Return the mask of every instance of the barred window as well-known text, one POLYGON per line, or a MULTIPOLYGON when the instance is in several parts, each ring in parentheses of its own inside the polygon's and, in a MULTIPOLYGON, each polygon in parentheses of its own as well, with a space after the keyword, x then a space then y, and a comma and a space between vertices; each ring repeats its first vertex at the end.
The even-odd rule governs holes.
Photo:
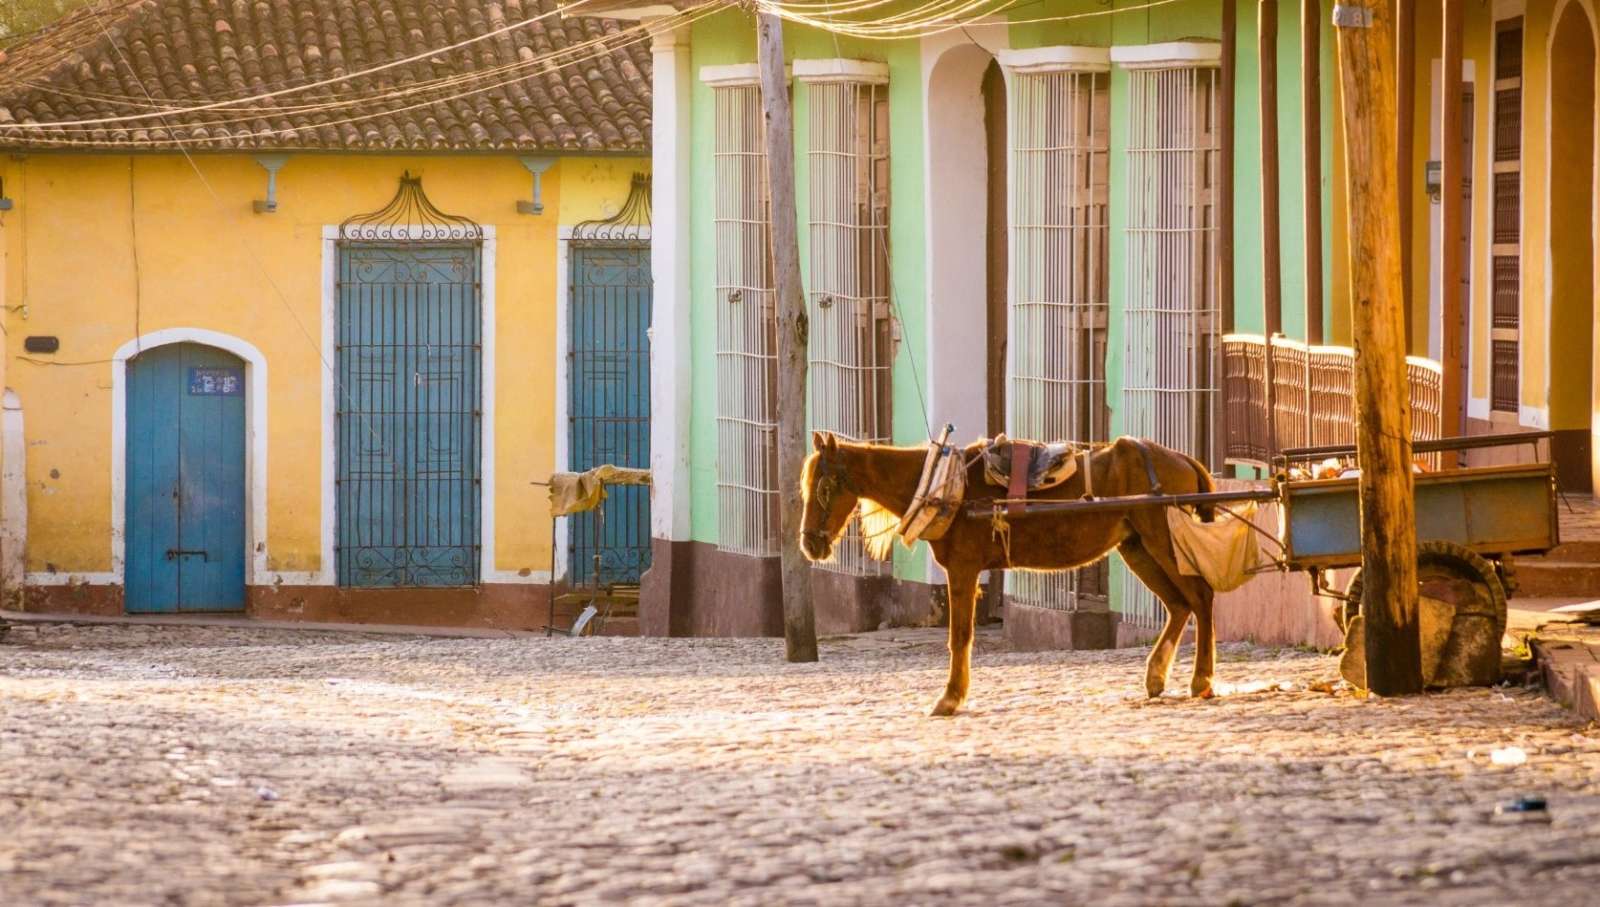
POLYGON ((777 554, 779 503, 777 496, 775 291, 771 254, 771 229, 761 97, 752 66, 747 77, 701 77, 712 84, 714 100, 714 229, 716 329, 718 545, 720 549, 764 557, 777 554))
MULTIPOLYGON (((809 104, 806 156, 809 178, 809 384, 811 425, 857 441, 888 442, 892 437, 891 400, 895 326, 890 312, 888 238, 889 198, 887 68, 884 64, 850 60, 796 60, 794 77, 805 85, 809 104)), ((822 568, 855 575, 876 574, 884 568, 866 555, 858 520, 851 521, 834 560, 822 568)))
MULTIPOLYGON (((1008 431, 1019 438, 1089 442, 1108 439, 1110 410, 1106 402, 1106 331, 1109 306, 1109 63, 1105 61, 1039 64, 1036 57, 1022 56, 1029 64, 1012 65, 1008 105, 1011 202, 1009 253, 1008 431)), ((1015 603, 1064 610, 1077 609, 1085 600, 1106 601, 1107 569, 1102 563, 1078 571, 1049 574, 1014 572, 1008 576, 1008 593, 1015 603)), ((1063 48, 1080 57, 1091 55, 1089 49, 1063 48)))
POLYGON ((1495 60, 1493 185, 1491 339, 1491 409, 1510 413, 1518 411, 1518 363, 1520 359, 1520 287, 1522 256, 1520 222, 1522 214, 1521 183, 1523 172, 1521 156, 1523 20, 1519 17, 1497 21, 1494 46, 1495 60))

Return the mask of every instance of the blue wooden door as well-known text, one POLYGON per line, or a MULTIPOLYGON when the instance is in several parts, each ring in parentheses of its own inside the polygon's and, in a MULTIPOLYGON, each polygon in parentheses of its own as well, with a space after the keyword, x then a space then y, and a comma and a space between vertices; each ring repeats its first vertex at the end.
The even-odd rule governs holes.
MULTIPOLYGON (((641 245, 576 245, 572 248, 569 314, 569 466, 577 472, 602 464, 648 468, 650 447, 649 329, 652 303, 649 247, 641 245)), ((650 488, 642 486, 618 486, 610 489, 601 511, 573 516, 569 528, 569 568, 574 582, 590 582, 598 575, 601 582, 637 583, 650 562, 650 488)))
POLYGON ((125 608, 130 612, 216 611, 242 610, 245 602, 245 362, 224 351, 191 343, 154 347, 129 361, 127 369, 125 543, 125 608))
POLYGON ((474 585, 479 579, 481 422, 482 416, 480 263, 478 246, 472 243, 432 245, 343 243, 340 253, 338 336, 338 572, 340 585, 395 587, 474 585))

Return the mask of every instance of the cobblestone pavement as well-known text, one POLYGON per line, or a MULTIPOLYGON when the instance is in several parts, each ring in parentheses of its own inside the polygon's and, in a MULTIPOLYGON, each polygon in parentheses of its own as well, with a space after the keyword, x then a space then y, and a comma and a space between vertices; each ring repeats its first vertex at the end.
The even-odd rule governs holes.
POLYGON ((978 655, 971 711, 951 721, 922 717, 943 679, 938 637, 919 632, 826 640, 820 665, 784 666, 779 640, 449 640, 255 629, 19 626, 0 654, 0 904, 523 903, 815 904, 1056 903, 1585 903, 1600 878, 1600 737, 1533 691, 1476 690, 1387 702, 1305 690, 1337 673, 1331 656, 1239 646, 1224 648, 1219 680, 1236 685, 1215 701, 1141 700, 1141 652, 1006 654, 989 635, 978 655), (1551 824, 1506 826, 1488 821, 1495 802, 1530 792, 1549 796, 1551 824), (1527 754, 1525 765, 1495 765, 1490 753, 1514 745, 1527 754))

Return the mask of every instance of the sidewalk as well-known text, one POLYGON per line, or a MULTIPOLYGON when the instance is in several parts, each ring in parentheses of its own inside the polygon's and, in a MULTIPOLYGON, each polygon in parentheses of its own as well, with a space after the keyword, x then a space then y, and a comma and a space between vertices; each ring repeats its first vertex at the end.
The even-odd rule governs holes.
POLYGON ((155 614, 145 615, 103 616, 15 611, 0 609, 0 619, 16 625, 39 624, 161 626, 176 626, 288 631, 293 632, 317 631, 321 632, 419 636, 446 638, 472 638, 497 639, 546 635, 541 631, 375 624, 298 622, 257 620, 245 617, 210 614, 180 615, 155 614))
POLYGON ((1512 600, 1515 607, 1508 610, 1508 634, 1527 639, 1538 671, 1550 696, 1585 720, 1600 721, 1600 625, 1586 623, 1573 613, 1553 613, 1553 608, 1587 603, 1583 600, 1555 599, 1512 600))

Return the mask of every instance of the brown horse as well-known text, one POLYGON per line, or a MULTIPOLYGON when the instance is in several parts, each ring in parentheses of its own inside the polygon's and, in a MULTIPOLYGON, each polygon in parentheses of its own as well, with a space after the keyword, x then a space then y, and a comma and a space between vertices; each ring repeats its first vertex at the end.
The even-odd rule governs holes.
MULTIPOLYGON (((947 687, 930 714, 949 717, 967 699, 979 573, 999 569, 1059 570, 1088 565, 1114 550, 1165 605, 1169 617, 1147 660, 1146 691, 1154 698, 1164 689, 1176 648, 1191 613, 1197 621, 1197 644, 1191 694, 1209 697, 1215 664, 1212 591, 1202 578, 1180 574, 1175 560, 1164 507, 1143 507, 1079 513, 1025 511, 1007 516, 1008 532, 1002 537, 989 516, 958 515, 942 537, 929 543, 935 560, 947 572, 950 667, 947 687)), ((923 469, 928 447, 893 447, 842 441, 828 433, 815 433, 802 478, 805 507, 801 546, 809 560, 826 561, 859 503, 870 554, 886 556, 900 518, 911 503, 923 469)), ((1149 494, 1155 477, 1163 494, 1180 494, 1214 490, 1210 475, 1197 460, 1151 442, 1124 437, 1086 453, 1095 497, 1149 494)), ((1004 490, 985 483, 978 441, 962 452, 968 466, 967 504, 980 504, 1005 496, 1004 490)), ((1081 465, 1074 476, 1059 486, 1033 494, 1036 500, 1071 500, 1086 496, 1084 469, 1081 465)))

